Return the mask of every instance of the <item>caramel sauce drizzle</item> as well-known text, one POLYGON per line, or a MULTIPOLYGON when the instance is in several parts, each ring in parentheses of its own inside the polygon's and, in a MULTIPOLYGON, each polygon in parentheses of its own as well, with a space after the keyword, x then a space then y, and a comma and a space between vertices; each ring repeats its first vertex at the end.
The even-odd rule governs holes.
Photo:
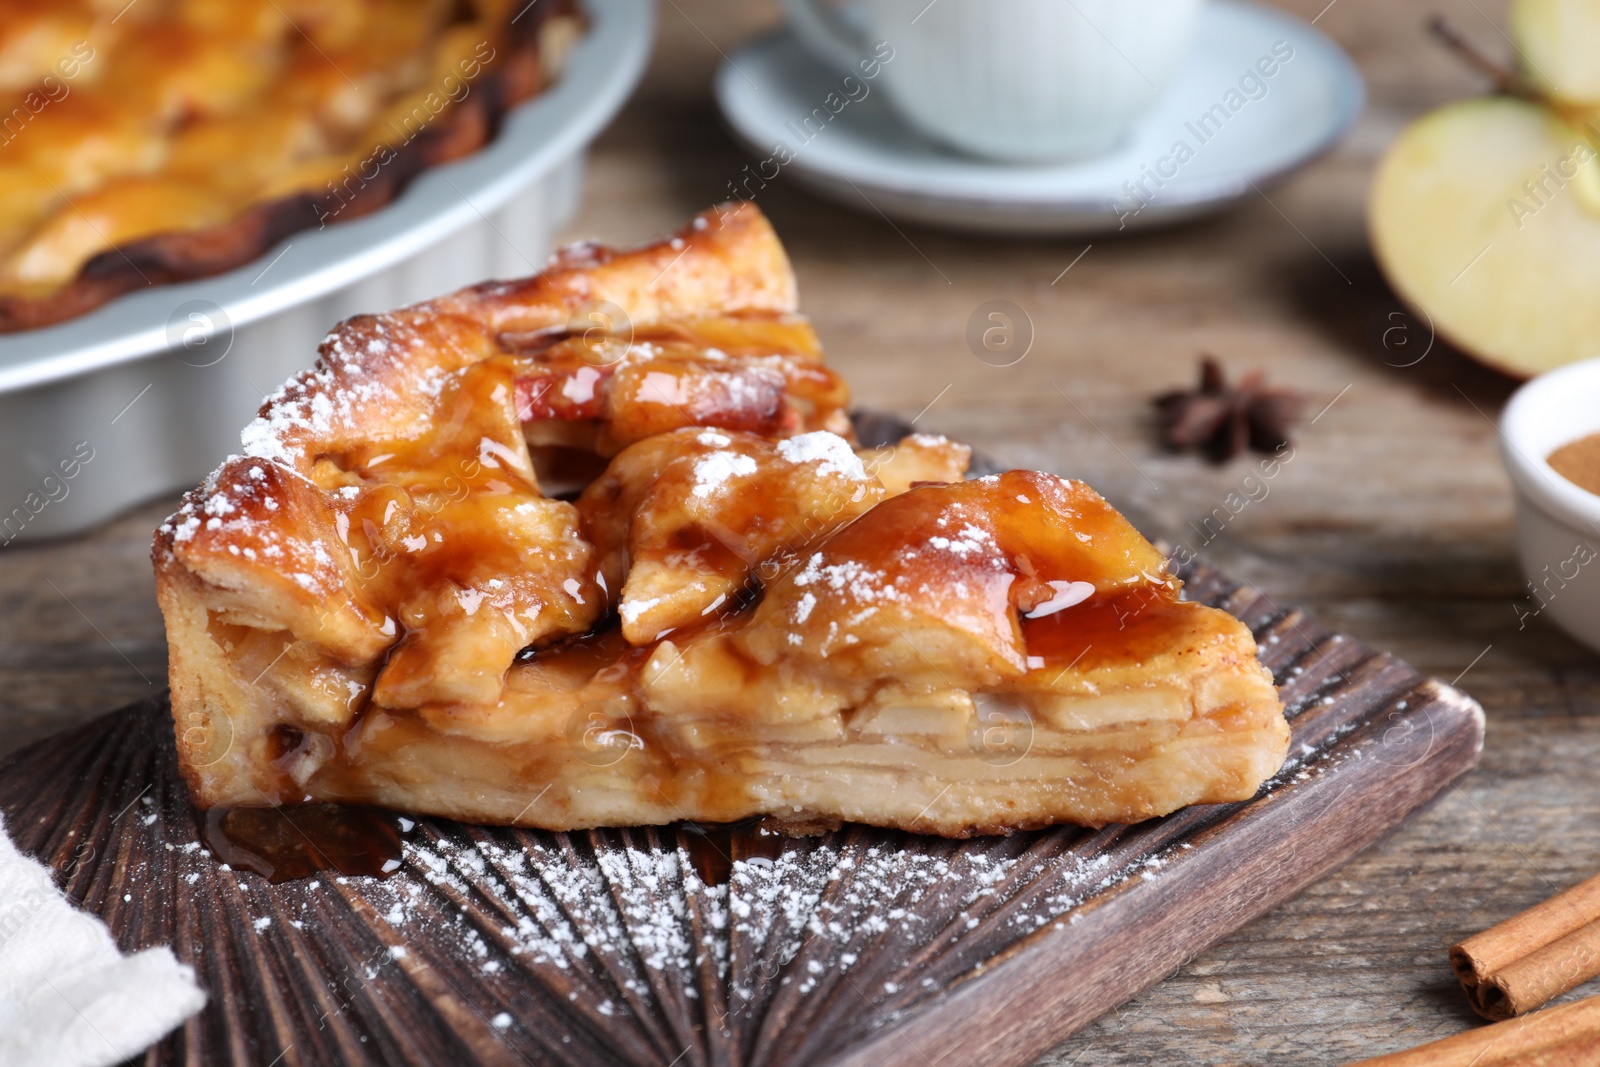
MULTIPOLYGON (((371 444, 328 460, 324 489, 339 496, 342 540, 361 564, 361 599, 397 622, 399 632, 327 764, 317 771, 320 796, 362 797, 360 747, 349 744, 372 714, 385 717, 386 740, 360 742, 396 750, 429 734, 433 708, 471 707, 436 695, 419 705, 383 701, 384 681, 430 678, 446 659, 409 655, 420 644, 444 640, 488 612, 436 619, 434 602, 416 593, 467 587, 487 574, 515 577, 528 563, 490 517, 507 502, 570 510, 549 500, 521 452, 521 424, 543 417, 608 417, 583 390, 561 388, 592 367, 574 337, 551 341, 535 354, 502 354, 467 367, 440 395, 432 432, 418 439, 371 444), (552 395, 596 409, 557 411, 552 395), (538 404, 529 387, 543 373, 538 404)), ((819 541, 831 558, 859 564, 917 593, 929 613, 957 611, 966 626, 1014 645, 1018 626, 1030 673, 1142 660, 1160 651, 1197 605, 1184 603, 1150 546, 1108 504, 1077 489, 1028 484, 1021 472, 959 487, 928 482, 882 502, 819 541), (936 537, 957 537, 970 519, 992 530, 992 537, 954 555, 904 552, 936 537), (1090 599, 1044 617, 1028 617, 1065 578, 1095 586, 1090 599), (1049 510, 1023 491, 1062 493, 1049 510), (978 590, 958 605, 946 594, 956 586, 978 590)), ((692 778, 699 817, 736 819, 752 809, 737 753, 748 747, 755 725, 749 715, 700 724, 718 759, 680 754, 639 698, 641 672, 659 640, 635 647, 624 641, 612 601, 622 582, 599 589, 599 559, 571 560, 565 591, 550 575, 523 574, 528 604, 575 602, 561 622, 516 654, 509 670, 535 672, 554 695, 619 701, 628 713, 596 728, 608 743, 622 743, 617 772, 633 775, 669 809, 685 799, 683 779, 692 778)), ((373 807, 310 803, 274 808, 213 811, 206 820, 205 839, 222 860, 280 882, 325 871, 383 877, 400 865, 397 816, 373 807)), ((687 374, 755 351, 789 348, 789 386, 813 371, 821 375, 807 400, 823 411, 844 401, 811 353, 809 327, 783 320, 710 320, 681 327, 689 336, 656 339, 643 358, 647 364, 673 363, 687 374), (692 345, 715 342, 728 354, 704 361, 693 358, 692 345)), ((707 884, 725 883, 734 859, 775 851, 774 833, 750 822, 681 826, 680 838, 707 884)), ((752 579, 720 611, 661 635, 682 648, 717 631, 744 627, 777 582, 803 563, 813 541, 798 527, 784 567, 752 579)), ((731 529, 782 521, 777 488, 744 496, 723 520, 731 529)), ((723 546, 699 527, 685 527, 673 552, 712 553, 723 546)), ((767 669, 735 647, 730 662, 757 691, 767 669)), ((523 767, 529 781, 561 773, 559 753, 548 767, 531 751, 523 767)), ((286 780, 283 795, 302 795, 286 780)))
MULTIPOLYGON (((368 806, 324 803, 271 807, 217 809, 207 812, 202 836, 213 854, 232 868, 253 871, 275 884, 307 878, 321 872, 387 878, 402 867, 402 839, 397 814, 368 806)), ((699 878, 708 886, 727 885, 735 862, 758 858, 774 859, 781 852, 784 834, 757 818, 729 824, 682 823, 677 826, 679 842, 699 878)))
POLYGON ((205 813, 203 839, 214 855, 233 868, 254 871, 274 884, 308 877, 327 870, 344 875, 386 878, 400 868, 402 851, 398 816, 386 810, 367 806, 321 803, 312 803, 265 808, 214 809, 205 813))

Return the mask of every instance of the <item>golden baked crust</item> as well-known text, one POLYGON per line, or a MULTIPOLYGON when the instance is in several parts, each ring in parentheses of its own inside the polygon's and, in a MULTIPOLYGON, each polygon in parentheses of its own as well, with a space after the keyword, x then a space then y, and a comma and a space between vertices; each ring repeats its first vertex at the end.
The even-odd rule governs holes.
POLYGON ((571 0, 523 0, 144 0, 126 7, 85 0, 0 0, 0 332, 34 328, 79 315, 129 290, 220 273, 253 260, 291 233, 363 215, 389 202, 420 170, 476 151, 491 138, 505 111, 548 85, 581 25, 571 0))
POLYGON ((171 652, 172 698, 181 764, 201 807, 354 800, 472 820, 554 828, 767 817, 801 826, 848 820, 956 836, 1065 822, 1135 821, 1193 803, 1246 799, 1282 764, 1288 727, 1248 629, 1226 613, 1182 600, 1160 554, 1085 484, 1025 470, 963 482, 969 451, 940 437, 916 434, 887 449, 855 448, 844 387, 822 364, 815 336, 795 311, 794 277, 766 219, 747 205, 703 213, 679 236, 627 254, 589 246, 563 251, 535 278, 482 285, 408 309, 344 322, 325 341, 318 364, 268 400, 234 456, 156 534, 154 557, 171 652), (551 487, 586 462, 562 500, 551 487))

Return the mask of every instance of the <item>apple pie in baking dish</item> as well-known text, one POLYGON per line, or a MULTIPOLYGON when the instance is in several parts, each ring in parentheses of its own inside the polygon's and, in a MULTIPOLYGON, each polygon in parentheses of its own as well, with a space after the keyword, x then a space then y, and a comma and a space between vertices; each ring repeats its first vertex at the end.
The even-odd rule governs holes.
POLYGON ((0 331, 26 329, 70 318, 136 287, 216 274, 254 259, 291 232, 356 217, 384 204, 419 170, 472 152, 487 141, 504 111, 549 83, 582 25, 571 0, 325 0, 0 0, 0 331))
POLYGON ((1286 756, 1286 719, 1248 628, 1225 612, 1183 600, 1161 554, 1086 484, 1025 470, 964 480, 969 450, 938 436, 913 435, 888 448, 856 447, 843 383, 824 365, 785 256, 766 220, 749 205, 703 213, 680 236, 631 252, 575 245, 532 279, 491 283, 398 311, 348 320, 325 339, 318 364, 268 399, 233 456, 158 531, 153 552, 170 645, 172 702, 180 761, 201 807, 336 801, 551 829, 766 817, 795 829, 850 821, 958 836, 1065 822, 1099 825, 1251 796, 1286 756))

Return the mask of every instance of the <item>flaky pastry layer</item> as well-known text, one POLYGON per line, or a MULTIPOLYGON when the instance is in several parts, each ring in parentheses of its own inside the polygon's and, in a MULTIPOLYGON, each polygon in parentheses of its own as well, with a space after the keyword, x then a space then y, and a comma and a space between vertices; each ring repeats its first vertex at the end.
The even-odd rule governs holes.
POLYGON ((853 821, 956 836, 1067 822, 1100 825, 1251 796, 1281 764, 1288 740, 1282 709, 1247 628, 1224 612, 1184 601, 1160 554, 1089 487, 1027 470, 964 481, 968 450, 935 435, 914 435, 884 449, 858 448, 846 412, 849 398, 796 309, 793 273, 767 221, 747 204, 705 212, 677 237, 628 253, 580 245, 531 279, 483 285, 401 311, 346 321, 325 341, 318 364, 268 400, 234 456, 157 533, 154 558, 171 651, 172 699, 181 764, 201 807, 350 800, 477 821, 561 829, 763 816, 798 827, 853 821))

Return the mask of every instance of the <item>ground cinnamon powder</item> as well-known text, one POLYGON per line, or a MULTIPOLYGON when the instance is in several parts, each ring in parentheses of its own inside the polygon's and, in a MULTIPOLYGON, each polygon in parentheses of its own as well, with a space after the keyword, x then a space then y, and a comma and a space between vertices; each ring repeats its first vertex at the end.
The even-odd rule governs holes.
POLYGON ((1547 457, 1547 462, 1561 475, 1580 487, 1600 496, 1600 433, 1595 433, 1570 442, 1557 449, 1547 457))

